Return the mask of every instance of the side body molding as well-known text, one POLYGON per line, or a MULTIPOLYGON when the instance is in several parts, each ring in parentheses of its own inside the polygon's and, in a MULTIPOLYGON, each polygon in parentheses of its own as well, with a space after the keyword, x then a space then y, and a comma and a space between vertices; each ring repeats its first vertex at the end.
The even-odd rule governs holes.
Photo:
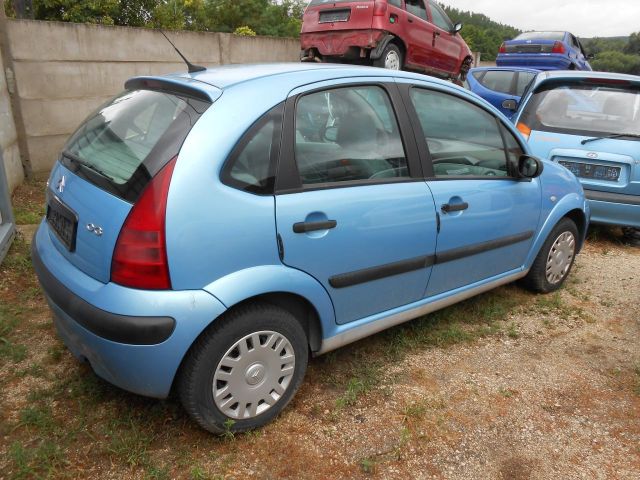
POLYGON ((311 303, 317 311, 320 321, 323 335, 334 327, 336 322, 334 308, 328 293, 316 279, 301 271, 281 265, 264 265, 238 271, 219 279, 208 285, 203 289, 214 296, 228 308, 254 296, 271 293, 289 293, 299 295, 311 303))

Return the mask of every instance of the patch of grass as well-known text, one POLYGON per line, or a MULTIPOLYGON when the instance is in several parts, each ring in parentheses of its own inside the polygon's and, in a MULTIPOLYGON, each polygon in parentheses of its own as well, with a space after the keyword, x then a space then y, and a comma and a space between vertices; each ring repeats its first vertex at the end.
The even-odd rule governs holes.
POLYGON ((14 479, 48 478, 56 476, 64 471, 68 464, 66 457, 66 453, 62 447, 54 441, 48 440, 43 440, 35 446, 31 445, 27 447, 18 442, 14 442, 9 449, 9 456, 14 468, 13 475, 14 479))
POLYGON ((420 402, 413 402, 404 408, 403 414, 405 418, 421 418, 424 416, 428 409, 426 402, 422 401, 420 402))
POLYGON ((150 465, 148 450, 153 438, 147 431, 140 426, 138 422, 131 418, 124 421, 117 418, 107 432, 110 439, 108 450, 114 457, 132 467, 150 465))
POLYGON ((221 437, 228 441, 232 441, 235 440, 235 435, 232 429, 236 422, 233 419, 229 418, 224 422, 224 431, 221 437))
POLYGON ((44 207, 41 205, 30 204, 26 205, 14 206, 14 213, 15 221, 17 225, 24 225, 39 224, 45 214, 44 207))
POLYGON ((513 390, 506 388, 500 388, 498 392, 499 392, 499 394, 506 398, 512 398, 515 392, 513 390))
POLYGON ((640 363, 637 363, 634 369, 635 377, 635 386, 633 390, 636 395, 640 396, 640 363))
POLYGON ((559 291, 557 291, 552 294, 542 295, 538 296, 536 300, 535 306, 544 313, 549 313, 550 311, 559 309, 563 306, 563 302, 559 291))
POLYGON ((520 337, 520 332, 519 334, 518 328, 515 322, 511 322, 507 330, 507 334, 509 338, 516 339, 520 337))
POLYGON ((37 429, 42 434, 49 435, 55 432, 59 426, 54 417, 51 407, 47 405, 38 405, 25 408, 20 412, 19 419, 20 425, 37 429))
POLYGON ((40 222, 45 212, 45 201, 46 179, 38 178, 40 179, 31 179, 26 181, 18 187, 14 193, 12 200, 12 204, 14 207, 14 214, 15 220, 18 225, 36 224, 40 222))
POLYGON ((190 471, 190 478, 193 480, 205 480, 209 478, 208 474, 207 473, 202 467, 198 466, 193 466, 190 471))
POLYGON ((375 459, 374 459, 367 457, 368 458, 363 458, 360 462, 360 467, 363 473, 368 474, 374 474, 376 471, 376 464, 375 459))

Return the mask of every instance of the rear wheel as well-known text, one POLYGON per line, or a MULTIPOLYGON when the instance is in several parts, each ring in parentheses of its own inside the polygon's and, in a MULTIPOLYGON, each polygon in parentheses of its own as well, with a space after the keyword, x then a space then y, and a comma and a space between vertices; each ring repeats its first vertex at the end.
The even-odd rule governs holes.
POLYGON ((403 65, 403 55, 398 46, 390 42, 383 51, 381 56, 373 61, 373 66, 393 70, 401 70, 403 65))
POLYGON ((559 289, 569 274, 575 258, 578 234, 577 228, 574 222, 568 218, 563 218, 556 226, 548 237, 536 258, 531 269, 523 281, 524 286, 536 292, 547 293, 559 289))
POLYGON ((244 306, 230 312, 222 318, 195 343, 183 364, 178 381, 178 391, 185 410, 203 428, 217 434, 227 431, 241 432, 262 426, 274 419, 286 406, 301 384, 308 361, 308 345, 305 333, 301 325, 289 312, 267 303, 257 303, 244 306))

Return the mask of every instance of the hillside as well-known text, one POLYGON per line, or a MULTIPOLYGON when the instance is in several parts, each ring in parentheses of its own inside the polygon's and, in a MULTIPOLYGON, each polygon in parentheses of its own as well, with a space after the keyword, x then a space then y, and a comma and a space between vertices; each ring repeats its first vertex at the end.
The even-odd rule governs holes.
POLYGON ((464 11, 451 7, 445 5, 441 5, 444 9, 452 21, 464 23, 464 27, 461 34, 473 52, 481 52, 482 60, 487 61, 495 60, 501 43, 505 40, 511 39, 522 32, 514 27, 496 22, 485 15, 468 11, 464 11))

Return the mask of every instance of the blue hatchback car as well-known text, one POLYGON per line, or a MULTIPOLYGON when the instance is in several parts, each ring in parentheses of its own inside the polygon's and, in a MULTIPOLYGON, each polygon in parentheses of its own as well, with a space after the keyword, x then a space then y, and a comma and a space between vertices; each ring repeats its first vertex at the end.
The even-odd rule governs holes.
POLYGON ((525 135, 534 154, 562 165, 575 174, 583 185, 592 213, 591 220, 596 223, 640 228, 640 77, 619 74, 588 72, 546 72, 538 76, 514 119, 518 129, 525 135))
POLYGON ((526 32, 519 35, 512 40, 505 41, 501 46, 496 61, 497 66, 513 66, 534 68, 540 70, 580 70, 591 71, 592 69, 588 61, 589 57, 577 37, 569 32, 552 32, 526 32))
POLYGON ((478 67, 470 69, 469 73, 463 85, 490 103, 506 116, 511 117, 516 110, 522 96, 526 89, 531 83, 539 71, 534 69, 517 67, 478 67))
POLYGON ((222 67, 197 73, 130 79, 124 92, 98 109, 69 139, 49 178, 47 213, 34 238, 31 258, 52 310, 58 332, 70 350, 110 383, 139 394, 163 398, 175 387, 187 412, 204 428, 213 432, 249 430, 270 421, 285 407, 300 385, 310 354, 318 355, 520 278, 531 289, 545 293, 560 288, 585 238, 589 213, 580 183, 564 167, 529 156, 529 147, 506 118, 463 88, 418 74, 363 67, 291 64, 222 67))

